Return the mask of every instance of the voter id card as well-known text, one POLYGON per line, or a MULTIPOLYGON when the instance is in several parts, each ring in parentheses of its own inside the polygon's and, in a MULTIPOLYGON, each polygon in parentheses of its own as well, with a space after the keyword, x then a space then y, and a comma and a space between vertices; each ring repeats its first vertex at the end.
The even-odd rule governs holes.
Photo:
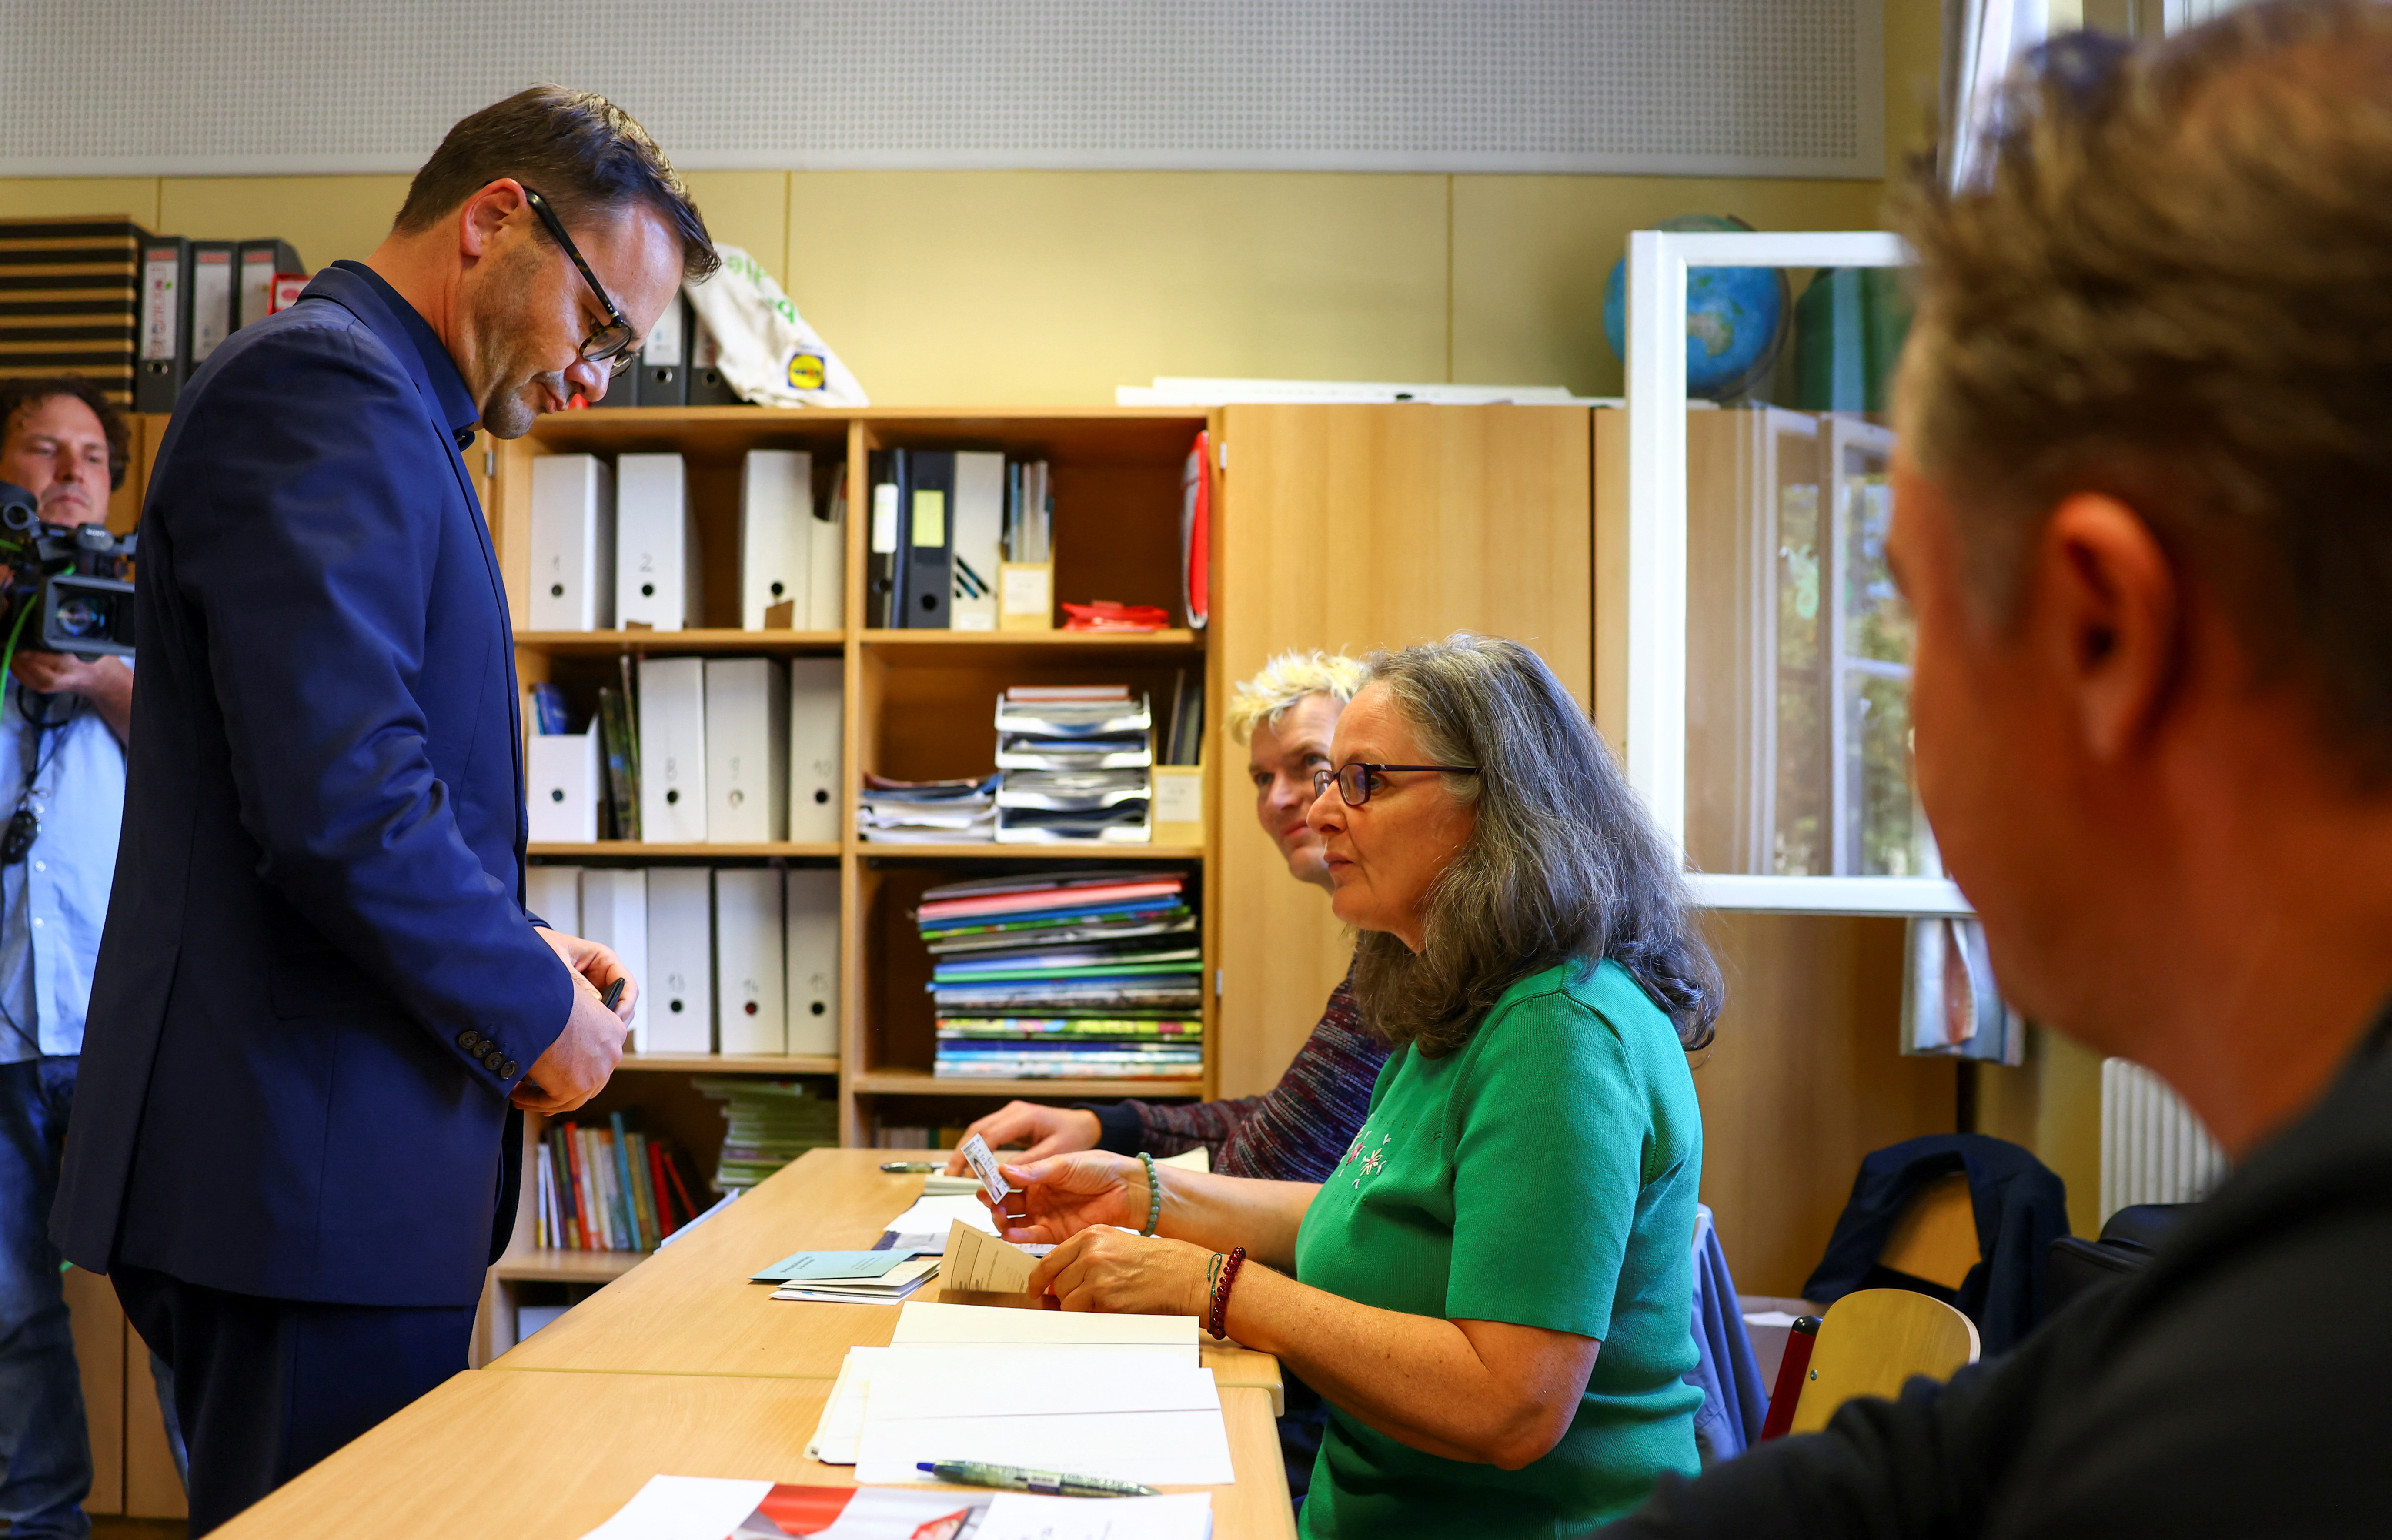
POLYGON ((959 1151, 979 1179, 993 1203, 1001 1208, 1011 1190, 1000 1172, 998 1164, 982 1136, 975 1133, 964 1139, 959 1151))

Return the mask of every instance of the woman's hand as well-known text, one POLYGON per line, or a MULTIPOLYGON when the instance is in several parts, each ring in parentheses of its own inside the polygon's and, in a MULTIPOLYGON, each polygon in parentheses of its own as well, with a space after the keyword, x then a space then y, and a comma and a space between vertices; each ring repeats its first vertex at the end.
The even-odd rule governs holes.
MULTIPOLYGON (((1025 1142, 1028 1146, 1021 1157, 1026 1163, 1048 1156, 1095 1148, 1102 1129, 1096 1114, 1085 1110, 1047 1106, 1017 1100, 970 1124, 965 1135, 981 1134, 992 1150, 1025 1142)), ((963 1175, 968 1168, 959 1149, 952 1154, 945 1168, 947 1175, 963 1175)))
POLYGON ((1190 1243, 1142 1236, 1118 1229, 1098 1228, 1083 1231, 1059 1245, 1034 1271, 1027 1289, 1034 1295, 1053 1293, 1064 1311, 1203 1316, 1210 1307, 1209 1270, 1215 1254, 1190 1243))
POLYGON ((989 1201, 985 1191, 976 1194, 995 1215, 1003 1239, 1020 1243, 1060 1243, 1093 1226, 1111 1225, 1142 1231, 1149 1212, 1149 1191, 1142 1163, 1135 1158, 1100 1152, 1086 1152, 999 1168, 1008 1182, 1020 1190, 1020 1213, 1008 1214, 989 1201))

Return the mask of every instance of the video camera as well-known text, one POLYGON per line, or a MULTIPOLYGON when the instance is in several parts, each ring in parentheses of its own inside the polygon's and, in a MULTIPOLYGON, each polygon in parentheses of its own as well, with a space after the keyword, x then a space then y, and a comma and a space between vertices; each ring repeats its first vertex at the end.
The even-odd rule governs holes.
POLYGON ((134 583, 125 579, 137 536, 116 537, 98 522, 68 528, 41 522, 37 497, 17 486, 0 481, 0 565, 10 568, 8 582, 0 592, 0 635, 14 637, 23 649, 72 654, 91 661, 103 655, 131 656, 134 652, 134 583), (32 628, 37 614, 39 630, 33 636, 21 634, 32 628))

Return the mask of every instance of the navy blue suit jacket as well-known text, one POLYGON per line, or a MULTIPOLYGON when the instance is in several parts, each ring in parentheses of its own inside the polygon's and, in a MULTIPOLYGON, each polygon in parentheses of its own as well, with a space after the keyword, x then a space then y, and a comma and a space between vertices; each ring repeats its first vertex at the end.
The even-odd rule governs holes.
POLYGON ((74 1262, 99 1272, 123 1260, 215 1288, 278 1298, 381 1305, 468 1304, 510 1227, 519 1156, 507 1095, 568 1019, 573 981, 522 907, 522 749, 511 629, 490 536, 460 455, 476 411, 449 357, 424 320, 365 268, 346 263, 318 275, 294 307, 234 334, 187 387, 160 451, 145 504, 136 602, 138 655, 124 838, 100 953, 53 1233, 74 1262))

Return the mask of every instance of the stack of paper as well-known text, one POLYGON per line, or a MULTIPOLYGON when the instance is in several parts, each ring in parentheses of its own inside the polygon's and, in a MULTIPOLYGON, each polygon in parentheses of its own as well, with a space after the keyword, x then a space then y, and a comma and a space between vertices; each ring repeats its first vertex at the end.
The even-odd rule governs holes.
POLYGON ((862 838, 878 843, 988 842, 995 839, 997 777, 920 782, 898 780, 867 773, 857 819, 862 838))
POLYGON ((807 1251, 796 1253, 753 1273, 750 1282, 782 1285, 771 1298, 777 1299, 822 1302, 898 1304, 926 1284, 941 1271, 940 1258, 891 1248, 867 1251, 807 1251))
POLYGON ((997 765, 1003 778, 996 794, 998 842, 1147 842, 1150 837, 1151 711, 1145 697, 1132 698, 1126 685, 1105 686, 1021 686, 1008 690, 997 703, 994 724, 998 736, 997 765))
POLYGON ((976 1188, 971 1192, 937 1196, 925 1196, 888 1223, 888 1249, 904 1249, 917 1253, 937 1254, 944 1245, 954 1225, 960 1224, 993 1237, 997 1233, 995 1223, 976 1194, 976 1188))

